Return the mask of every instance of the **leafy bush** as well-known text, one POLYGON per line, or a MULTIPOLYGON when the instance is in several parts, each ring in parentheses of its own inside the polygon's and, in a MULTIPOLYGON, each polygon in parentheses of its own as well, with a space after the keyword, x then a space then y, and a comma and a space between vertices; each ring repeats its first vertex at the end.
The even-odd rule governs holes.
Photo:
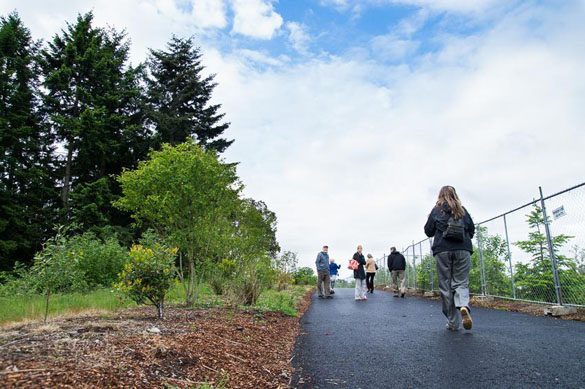
POLYGON ((147 247, 140 245, 133 245, 130 251, 130 262, 125 265, 123 270, 120 275, 120 280, 115 286, 119 293, 128 297, 137 303, 142 304, 148 301, 154 305, 157 309, 158 318, 163 319, 163 308, 165 296, 173 284, 175 273, 175 260, 177 248, 168 248, 160 243, 156 243, 151 247, 147 247))
POLYGON ((9 273, 6 272, 0 275, 1 284, 0 289, 0 295, 19 295, 41 293, 46 292, 48 284, 51 289, 51 293, 76 292, 82 292, 101 286, 109 287, 114 282, 128 260, 128 251, 118 243, 117 239, 112 236, 102 240, 90 233, 68 237, 67 233, 68 229, 64 227, 58 227, 56 236, 45 242, 41 251, 37 253, 32 267, 28 269, 17 262, 13 271, 9 273))
POLYGON ((312 268, 308 267, 303 267, 296 270, 293 275, 293 280, 295 285, 313 285, 317 284, 317 278, 312 268))
POLYGON ((276 272, 272 265, 270 257, 266 256, 253 261, 242 264, 241 270, 234 279, 230 281, 228 288, 228 299, 232 305, 252 305, 256 303, 262 291, 272 284, 276 276, 276 272))

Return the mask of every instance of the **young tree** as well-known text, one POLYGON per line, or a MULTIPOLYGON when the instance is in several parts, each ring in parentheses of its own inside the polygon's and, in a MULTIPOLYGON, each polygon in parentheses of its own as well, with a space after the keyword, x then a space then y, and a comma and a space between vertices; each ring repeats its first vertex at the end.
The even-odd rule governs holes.
MULTIPOLYGON (((480 234, 481 248, 486 284, 486 293, 491 295, 508 296, 512 295, 511 282, 509 275, 507 249, 507 245, 505 239, 498 235, 490 235, 488 231, 487 227, 480 226, 476 233, 480 234)), ((471 257, 470 273, 469 280, 470 290, 476 293, 482 293, 481 274, 481 264, 479 260, 479 248, 476 247, 471 257)))
POLYGON ((173 36, 166 47, 168 51, 158 50, 150 50, 150 55, 147 62, 150 75, 147 79, 147 109, 149 122, 155 131, 158 144, 165 143, 177 145, 191 138, 205 149, 213 149, 220 153, 230 146, 233 141, 219 138, 228 127, 230 123, 220 123, 225 114, 218 113, 222 105, 216 104, 210 104, 211 95, 216 85, 213 81, 214 75, 206 76, 202 74, 204 68, 201 62, 201 56, 200 49, 195 47, 191 38, 184 39, 173 36))
POLYGON ((40 247, 41 241, 49 235, 56 198, 52 160, 53 154, 51 134, 42 128, 42 117, 37 110, 38 86, 38 65, 35 58, 38 53, 39 44, 32 40, 29 30, 24 27, 17 13, 13 13, 6 17, 0 18, 0 213, 0 269, 9 270, 16 260, 29 262, 40 247))
MULTIPOLYGON (((43 105, 50 119, 49 124, 66 151, 61 194, 63 204, 70 217, 70 192, 75 191, 77 185, 86 185, 112 174, 119 174, 123 167, 132 167, 145 156, 148 140, 144 129, 140 108, 141 90, 138 82, 143 69, 128 66, 129 43, 125 39, 125 34, 92 26, 93 16, 91 12, 84 15, 79 15, 75 24, 67 24, 67 28, 55 36, 48 44, 48 49, 42 51, 41 60, 44 79, 43 85, 46 91, 43 96, 43 105)), ((101 204, 99 211, 107 215, 115 213, 109 204, 101 204)), ((108 183, 109 190, 117 191, 113 184, 108 183)), ((78 196, 77 202, 85 203, 78 196)))
POLYGON ((241 186, 235 172, 235 167, 221 162, 214 151, 205 151, 192 140, 174 147, 164 144, 161 151, 151 151, 149 160, 140 162, 137 170, 123 172, 118 178, 124 195, 115 203, 120 209, 131 212, 137 222, 152 227, 167 242, 179 248, 179 258, 180 262, 179 275, 184 287, 187 305, 193 305, 197 296, 197 285, 201 269, 209 262, 212 251, 210 247, 215 240, 223 241, 220 236, 223 232, 221 221, 228 219, 229 214, 239 202, 238 198, 241 186))
MULTIPOLYGON (((551 302, 556 300, 555 293, 555 283, 551 265, 549 248, 546 236, 542 231, 544 228, 544 218, 541 207, 535 204, 533 210, 527 215, 527 222, 531 231, 528 236, 527 240, 515 242, 514 244, 524 251, 532 256, 532 261, 527 264, 518 263, 516 266, 516 272, 515 277, 517 289, 520 290, 520 296, 525 299, 551 302)), ((559 254, 560 250, 564 244, 568 242, 572 237, 568 235, 563 234, 551 237, 558 269, 567 268, 571 268, 574 264, 571 259, 559 254)))

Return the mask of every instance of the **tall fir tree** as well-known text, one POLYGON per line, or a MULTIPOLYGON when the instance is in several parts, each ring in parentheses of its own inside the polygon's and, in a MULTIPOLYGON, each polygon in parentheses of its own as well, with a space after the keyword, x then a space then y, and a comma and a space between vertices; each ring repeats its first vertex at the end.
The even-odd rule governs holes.
POLYGON ((17 13, 0 18, 0 172, 2 179, 0 185, 0 269, 5 270, 11 268, 15 261, 25 262, 30 261, 43 240, 49 233, 58 199, 55 183, 54 169, 52 164, 53 154, 51 134, 43 129, 41 114, 37 111, 38 97, 38 64, 36 58, 39 48, 39 43, 32 40, 30 32, 23 24, 17 13))
POLYGON ((192 38, 183 39, 173 36, 167 45, 167 51, 150 50, 150 55, 147 62, 149 73, 147 80, 147 115, 151 126, 154 131, 157 145, 164 143, 175 145, 183 142, 189 138, 193 138, 198 144, 206 149, 212 149, 221 153, 234 142, 220 137, 230 124, 221 121, 225 115, 219 112, 221 104, 210 104, 213 90, 217 84, 213 81, 214 75, 204 76, 200 49, 195 47, 192 38))
POLYGON ((43 101, 52 128, 65 151, 66 158, 63 162, 61 197, 68 219, 84 224, 84 228, 130 224, 129 219, 111 206, 111 199, 120 192, 111 175, 120 173, 124 167, 134 167, 138 161, 146 156, 150 143, 149 137, 143 123, 141 104, 143 96, 140 81, 143 71, 142 66, 132 67, 128 65, 129 46, 124 33, 119 33, 112 29, 95 28, 92 24, 93 16, 91 12, 84 15, 79 15, 75 24, 70 24, 50 41, 47 49, 41 52, 45 91, 43 101), (90 188, 97 185, 101 193, 96 197, 90 188), (88 220, 88 206, 92 216, 88 220), (96 202, 96 198, 104 200, 96 202))

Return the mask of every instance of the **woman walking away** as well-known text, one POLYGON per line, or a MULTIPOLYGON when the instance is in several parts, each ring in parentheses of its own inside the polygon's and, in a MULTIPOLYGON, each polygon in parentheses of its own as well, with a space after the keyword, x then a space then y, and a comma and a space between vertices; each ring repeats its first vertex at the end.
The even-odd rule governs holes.
POLYGON ((475 228, 472 218, 462 205, 453 186, 444 186, 439 193, 438 199, 428 218, 424 228, 427 236, 433 238, 432 252, 435 258, 440 293, 442 301, 442 311, 448 320, 447 329, 457 331, 462 320, 463 327, 467 330, 472 329, 472 320, 469 307, 469 283, 470 257, 473 251, 471 240, 475 232, 475 228))
POLYGON ((377 266, 374 259, 373 258, 372 254, 368 254, 367 257, 365 269, 366 271, 366 284, 368 292, 369 293, 374 293, 374 280, 377 269, 377 266))
POLYGON ((365 280, 366 276, 364 268, 366 261, 362 253, 362 247, 360 244, 357 248, 357 252, 353 255, 353 259, 359 263, 358 269, 354 270, 355 288, 355 300, 362 301, 367 300, 366 293, 366 287, 365 280))
POLYGON ((335 259, 331 258, 333 259, 330 259, 329 269, 331 282, 331 290, 330 294, 335 294, 334 289, 336 279, 338 275, 338 272, 341 267, 342 266, 335 263, 335 259))

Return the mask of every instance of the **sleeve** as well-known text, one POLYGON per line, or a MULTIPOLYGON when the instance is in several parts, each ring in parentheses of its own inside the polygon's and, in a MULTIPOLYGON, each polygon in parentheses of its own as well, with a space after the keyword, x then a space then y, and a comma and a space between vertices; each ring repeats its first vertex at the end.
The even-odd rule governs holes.
POLYGON ((338 270, 339 269, 341 268, 341 265, 338 264, 336 265, 338 270))
POLYGON ((467 210, 464 211, 466 211, 466 215, 468 219, 468 225, 469 223, 468 231, 471 239, 472 237, 473 239, 475 232, 475 226, 470 214, 469 214, 467 210))
POLYGON ((354 254, 352 258, 353 259, 359 262, 359 256, 357 252, 355 253, 354 254))
POLYGON ((434 212, 434 207, 433 209, 430 214, 429 213, 428 219, 424 227, 425 234, 429 237, 433 237, 435 235, 436 231, 434 212))
POLYGON ((363 255, 359 255, 358 258, 358 262, 359 262, 363 265, 367 264, 366 263, 366 261, 363 255))
POLYGON ((317 256, 315 263, 317 266, 318 267, 320 263, 320 260, 321 254, 320 252, 317 256))
POLYGON ((389 255, 388 254, 387 261, 388 270, 392 271, 393 268, 392 257, 393 256, 389 255))

